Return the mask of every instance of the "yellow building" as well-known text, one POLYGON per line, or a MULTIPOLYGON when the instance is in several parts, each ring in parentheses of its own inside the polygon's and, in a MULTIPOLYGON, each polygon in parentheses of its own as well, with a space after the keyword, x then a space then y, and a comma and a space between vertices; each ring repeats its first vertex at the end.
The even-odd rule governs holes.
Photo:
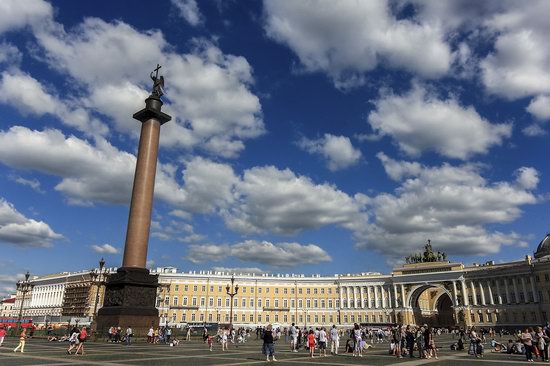
POLYGON ((207 322, 228 323, 232 310, 234 326, 253 326, 274 323, 285 325, 292 323, 309 326, 336 324, 349 326, 356 322, 375 325, 395 323, 453 326, 516 327, 524 325, 538 325, 548 320, 550 309, 550 235, 540 243, 534 260, 528 255, 521 261, 497 264, 491 262, 469 266, 447 261, 444 254, 433 252, 429 243, 423 253, 408 257, 408 263, 393 270, 391 274, 369 273, 336 275, 332 276, 284 274, 253 274, 204 271, 180 273, 173 267, 156 269, 160 284, 157 303, 162 323, 172 325, 207 322), (233 307, 225 289, 233 276, 240 289, 233 299, 233 307))

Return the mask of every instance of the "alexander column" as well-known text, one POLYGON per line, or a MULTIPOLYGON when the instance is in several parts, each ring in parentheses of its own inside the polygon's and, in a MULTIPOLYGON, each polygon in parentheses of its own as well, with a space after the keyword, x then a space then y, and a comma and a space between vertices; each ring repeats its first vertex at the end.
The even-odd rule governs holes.
POLYGON ((111 275, 106 285, 104 306, 98 311, 98 329, 100 338, 106 334, 109 327, 114 326, 120 326, 124 331, 128 326, 132 327, 135 336, 144 336, 151 326, 158 327, 159 318, 156 301, 158 282, 158 276, 150 274, 146 267, 148 244, 150 228, 160 131, 161 125, 171 120, 170 116, 160 111, 163 104, 160 98, 163 94, 164 78, 158 75, 161 66, 157 65, 156 69, 150 75, 153 82, 152 94, 145 100, 145 108, 135 113, 133 117, 142 123, 138 154, 135 173, 122 266, 118 269, 116 274, 111 275))

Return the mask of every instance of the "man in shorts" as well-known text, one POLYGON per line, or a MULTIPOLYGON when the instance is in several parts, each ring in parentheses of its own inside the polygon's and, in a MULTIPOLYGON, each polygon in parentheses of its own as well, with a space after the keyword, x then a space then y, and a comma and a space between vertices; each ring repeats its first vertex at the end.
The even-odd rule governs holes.
POLYGON ((298 331, 293 322, 292 324, 289 331, 290 335, 290 346, 291 352, 298 352, 297 347, 298 343, 297 341, 298 335, 298 331))
POLYGON ((318 336, 319 342, 319 349, 320 353, 319 357, 326 357, 326 350, 327 338, 327 334, 325 329, 324 327, 320 329, 318 334, 320 335, 318 336))

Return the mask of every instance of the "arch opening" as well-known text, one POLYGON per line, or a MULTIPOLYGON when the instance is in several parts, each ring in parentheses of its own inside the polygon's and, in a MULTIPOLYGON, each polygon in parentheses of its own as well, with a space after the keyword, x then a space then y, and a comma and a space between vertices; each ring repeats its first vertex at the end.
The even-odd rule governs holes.
POLYGON ((456 326, 456 321, 453 307, 453 303, 448 291, 442 287, 431 285, 425 285, 416 289, 411 296, 411 306, 413 313, 413 317, 415 325, 420 325, 425 324, 436 327, 441 327, 456 326))

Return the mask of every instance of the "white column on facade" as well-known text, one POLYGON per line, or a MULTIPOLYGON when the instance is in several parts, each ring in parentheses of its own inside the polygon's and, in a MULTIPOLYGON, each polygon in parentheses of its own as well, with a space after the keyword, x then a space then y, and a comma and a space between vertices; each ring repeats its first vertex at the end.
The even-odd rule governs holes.
POLYGON ((463 301, 463 305, 468 306, 469 304, 468 296, 467 291, 466 284, 465 280, 461 280, 461 285, 463 301))
POLYGON ((346 290, 346 308, 350 308, 351 307, 350 302, 350 289, 347 285, 346 290))
POLYGON ((389 285, 386 290, 387 290, 387 304, 388 308, 392 308, 392 299, 391 288, 389 285))
POLYGON ((375 308, 379 308, 379 296, 378 285, 375 285, 374 287, 375 303, 375 308))
POLYGON ((520 302, 519 292, 517 286, 517 279, 513 277, 512 278, 513 286, 514 290, 516 303, 519 304, 520 302))
POLYGON ((501 305, 503 303, 502 298, 500 286, 500 279, 498 278, 496 278, 496 282, 497 296, 497 303, 501 305))
MULTIPOLYGON (((343 308, 343 295, 344 287, 340 286, 339 291, 339 299, 340 303, 339 308, 343 308)), ((296 308, 298 305, 299 304, 296 304, 296 308)))
POLYGON ((356 308, 356 298, 357 300, 356 291, 356 286, 352 286, 351 289, 352 301, 351 299, 352 303, 353 306, 350 307, 355 308, 356 308))
POLYGON ((360 301, 360 299, 361 287, 357 286, 358 287, 354 287, 356 291, 354 293, 354 303, 356 308, 361 308, 360 301))
POLYGON ((380 288, 381 293, 382 307, 383 308, 385 309, 386 307, 386 293, 383 285, 381 285, 380 288))
POLYGON ((486 305, 485 293, 484 290, 483 285, 483 281, 480 281, 479 284, 480 293, 481 301, 481 305, 486 305))
POLYGON ((537 303, 539 302, 538 295, 535 288, 535 279, 532 275, 530 278, 531 291, 532 290, 534 302, 537 303))
POLYGON ((361 305, 360 303, 360 308, 364 308, 365 307, 364 304, 364 288, 366 287, 362 286, 360 288, 360 299, 361 305))
POLYGON ((371 301, 372 300, 371 293, 371 286, 367 286, 367 294, 368 308, 372 308, 371 301))
POLYGON ((504 278, 505 289, 506 297, 506 304, 510 304, 511 303, 510 298, 510 293, 508 285, 508 279, 506 278, 504 278))
POLYGON ((406 301, 405 294, 405 289, 403 284, 400 285, 401 291, 401 297, 402 307, 404 308, 408 307, 406 303, 404 302, 406 301))
POLYGON ((397 286, 394 283, 393 287, 394 293, 394 304, 396 308, 399 307, 398 296, 397 286))
POLYGON ((521 278, 522 288, 524 296, 524 303, 528 303, 528 297, 526 285, 525 277, 522 276, 521 278))
POLYGON ((458 305, 457 294, 457 292, 456 281, 452 281, 452 285, 453 293, 452 292, 453 300, 453 305, 456 306, 458 305))
POLYGON ((475 285, 473 281, 471 281, 470 284, 472 294, 473 304, 473 305, 477 306, 478 304, 477 300, 477 296, 475 288, 475 285))
POLYGON ((488 281, 487 284, 489 300, 489 303, 492 305, 494 305, 494 301, 493 296, 491 285, 491 281, 488 281))

